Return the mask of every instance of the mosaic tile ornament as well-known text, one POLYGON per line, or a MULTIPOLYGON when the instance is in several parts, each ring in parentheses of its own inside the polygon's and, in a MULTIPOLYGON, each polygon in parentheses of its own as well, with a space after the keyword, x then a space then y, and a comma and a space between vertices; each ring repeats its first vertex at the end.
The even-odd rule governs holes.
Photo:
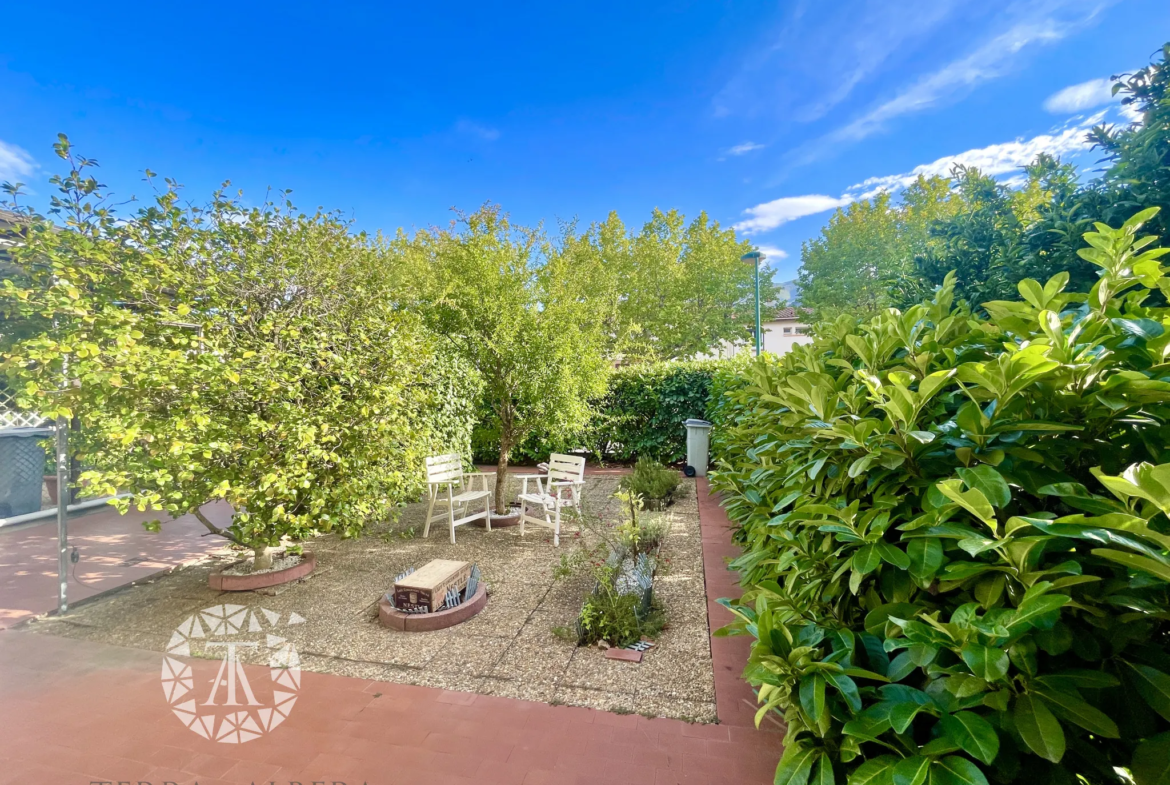
POLYGON ((286 627, 305 623, 305 619, 293 611, 286 615, 266 609, 225 604, 207 608, 189 617, 176 628, 167 646, 162 665, 161 680, 165 697, 176 717, 189 729, 206 739, 222 743, 241 744, 258 738, 275 728, 287 718, 298 697, 301 673, 299 655, 294 644, 278 633, 289 634, 286 627), (270 683, 251 683, 242 653, 250 650, 267 655, 270 683), (208 660, 220 662, 214 677, 203 683, 203 670, 208 660), (195 664, 178 658, 191 658, 193 640, 203 654, 195 664))

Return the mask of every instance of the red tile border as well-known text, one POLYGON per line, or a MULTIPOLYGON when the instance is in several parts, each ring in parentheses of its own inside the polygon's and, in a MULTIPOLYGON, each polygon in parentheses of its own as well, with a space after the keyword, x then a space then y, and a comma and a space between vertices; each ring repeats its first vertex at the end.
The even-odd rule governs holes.
MULTIPOLYGON (((760 731, 755 731, 756 696, 751 688, 741 677, 750 652, 751 642, 747 637, 715 637, 713 632, 734 620, 733 614, 715 601, 722 597, 735 598, 741 594, 736 574, 727 567, 727 560, 740 554, 731 539, 734 528, 720 503, 719 495, 711 491, 707 478, 696 478, 704 567, 711 649, 715 682, 717 712, 721 725, 749 729, 753 732, 783 732, 782 724, 769 716, 760 731)), ((782 748, 777 744, 778 755, 782 748)))

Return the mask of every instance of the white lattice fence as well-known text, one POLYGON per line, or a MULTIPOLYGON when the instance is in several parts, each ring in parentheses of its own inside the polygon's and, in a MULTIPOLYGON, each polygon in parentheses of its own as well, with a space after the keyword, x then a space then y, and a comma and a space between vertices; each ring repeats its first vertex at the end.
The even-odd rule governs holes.
POLYGON ((0 390, 0 428, 23 427, 35 427, 43 424, 47 421, 38 414, 29 412, 21 411, 17 409, 11 395, 5 391, 0 390))

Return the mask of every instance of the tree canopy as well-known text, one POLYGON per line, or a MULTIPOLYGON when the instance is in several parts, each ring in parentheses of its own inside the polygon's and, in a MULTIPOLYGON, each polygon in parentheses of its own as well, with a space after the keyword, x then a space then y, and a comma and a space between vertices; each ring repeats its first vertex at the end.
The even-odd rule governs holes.
POLYGON ((198 517, 208 529, 256 551, 256 567, 264 569, 272 545, 326 531, 351 534, 420 490, 418 464, 439 448, 470 436, 477 379, 471 369, 440 351, 417 315, 395 308, 389 280, 373 245, 330 214, 299 215, 287 201, 248 208, 218 192, 206 207, 184 206, 170 183, 150 205, 124 218, 105 205, 102 185, 89 173, 95 162, 75 156, 63 137, 56 148, 70 168, 52 205, 64 225, 27 213, 27 231, 11 255, 25 275, 5 279, 0 297, 5 323, 25 326, 0 336, 3 369, 22 406, 50 417, 77 418, 81 426, 71 443, 89 470, 81 477, 92 494, 131 492, 119 505, 198 517), (229 528, 215 527, 199 508, 216 499, 229 502, 235 511, 229 528))
POLYGON ((1082 236, 1098 222, 1116 226, 1149 207, 1163 207, 1150 226, 1155 236, 1166 237, 1170 190, 1170 44, 1166 44, 1157 62, 1115 81, 1114 90, 1122 96, 1122 105, 1138 119, 1133 124, 1094 127, 1087 137, 1104 155, 1105 167, 1099 177, 1085 182, 1074 168, 1042 153, 1025 171, 1021 182, 1006 184, 972 167, 956 166, 948 180, 921 180, 898 194, 879 194, 836 211, 819 237, 804 245, 801 271, 802 303, 824 319, 845 312, 861 318, 891 306, 906 307, 930 295, 954 270, 956 295, 978 308, 983 302, 1013 297, 1018 282, 1027 278, 1046 280, 1058 272, 1068 272, 1071 286, 1087 289, 1097 277, 1094 268, 1077 255, 1086 246, 1082 236))
POLYGON ((605 301, 592 298, 589 285, 601 279, 600 261, 566 253, 564 246, 551 243, 540 231, 514 225, 497 206, 486 206, 475 212, 463 215, 448 228, 421 231, 412 237, 400 234, 390 246, 392 264, 401 265, 403 286, 401 295, 408 311, 415 312, 438 334, 446 338, 448 349, 477 369, 484 382, 483 395, 489 423, 500 438, 496 493, 497 512, 504 513, 506 476, 511 450, 537 429, 560 438, 581 431, 591 415, 590 403, 605 393, 608 369, 606 325, 613 322, 605 301))

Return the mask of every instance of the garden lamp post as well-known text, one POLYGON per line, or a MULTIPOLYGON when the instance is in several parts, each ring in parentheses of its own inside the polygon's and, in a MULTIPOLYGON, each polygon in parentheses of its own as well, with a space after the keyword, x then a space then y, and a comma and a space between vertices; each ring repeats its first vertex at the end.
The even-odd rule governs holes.
POLYGON ((749 263, 754 263, 755 267, 755 353, 757 357, 760 355, 762 342, 761 327, 760 293, 759 286, 759 273, 760 263, 764 256, 760 251, 752 251, 744 254, 740 260, 749 263))

